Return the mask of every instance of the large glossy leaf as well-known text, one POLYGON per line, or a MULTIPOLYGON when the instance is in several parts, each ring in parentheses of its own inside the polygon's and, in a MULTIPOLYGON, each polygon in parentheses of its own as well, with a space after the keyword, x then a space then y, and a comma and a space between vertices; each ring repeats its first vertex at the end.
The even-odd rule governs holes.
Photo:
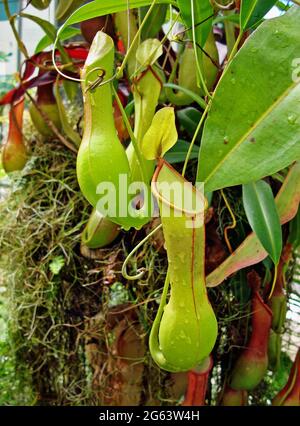
POLYGON ((240 25, 243 30, 250 28, 260 21, 266 14, 277 2, 277 0, 242 0, 241 5, 240 21, 240 25))
MULTIPOLYGON (((261 244, 257 236, 252 232, 239 247, 217 268, 207 276, 206 283, 208 287, 214 287, 220 284, 231 275, 239 270, 258 263, 265 259, 268 255, 268 254, 261 244)), ((296 215, 298 210, 300 199, 300 163, 296 163, 291 169, 286 178, 279 192, 276 197, 276 203, 277 209, 280 219, 282 225, 292 220, 296 215)))
MULTIPOLYGON (((75 11, 64 23, 59 30, 58 35, 58 39, 65 28, 71 25, 96 17, 118 12, 129 9, 152 5, 153 0, 130 0, 129 2, 122 0, 94 0, 89 3, 84 5, 75 11)), ((156 4, 170 4, 174 6, 177 5, 175 0, 156 0, 156 4)))
POLYGON ((282 248, 282 234, 279 216, 277 210, 271 187, 265 181, 261 180, 243 186, 243 203, 247 218, 252 229, 255 233, 263 246, 275 264, 278 264, 282 248))
POLYGON ((254 181, 283 169, 300 157, 300 80, 292 79, 293 70, 292 65, 295 58, 300 58, 300 7, 293 7, 284 16, 264 22, 250 37, 236 56, 219 82, 204 129, 198 167, 197 181, 203 181, 207 192, 221 188, 254 181))
POLYGON ((203 48, 207 39, 209 34, 212 27, 213 19, 213 15, 214 11, 212 6, 210 0, 177 0, 181 15, 185 24, 187 28, 192 28, 192 3, 193 1, 194 13, 195 30, 196 42, 203 48))

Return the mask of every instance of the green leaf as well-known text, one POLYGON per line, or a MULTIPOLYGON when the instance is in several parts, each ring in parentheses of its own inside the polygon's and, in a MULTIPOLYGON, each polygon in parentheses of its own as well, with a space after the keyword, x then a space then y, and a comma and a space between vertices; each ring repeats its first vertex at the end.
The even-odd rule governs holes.
MULTIPOLYGON (((52 39, 47 35, 44 35, 38 43, 35 49, 35 53, 38 53, 45 50, 46 49, 52 44, 53 44, 54 40, 52 39)), ((71 38, 77 35, 81 34, 81 33, 80 29, 73 27, 69 27, 64 30, 64 31, 60 38, 61 41, 63 41, 71 38)))
MULTIPOLYGON (((177 111, 177 117, 179 121, 180 126, 185 130, 190 137, 194 137, 193 136, 196 130, 202 115, 200 111, 195 108, 191 107, 187 107, 177 111)), ((201 139, 200 138, 198 134, 197 140, 201 139)))
POLYGON ((217 24, 221 22, 230 22, 234 23, 238 25, 240 24, 240 15, 237 13, 234 14, 220 15, 214 18, 213 24, 217 24))
MULTIPOLYGON (((217 286, 234 273, 242 269, 258 263, 265 259, 268 255, 255 233, 251 233, 237 249, 223 262, 212 272, 206 277, 206 281, 207 287, 213 287, 217 286)), ((276 204, 280 219, 282 225, 292 220, 296 215, 298 210, 300 199, 300 163, 296 163, 290 170, 281 188, 276 197, 276 204)))
MULTIPOLYGON (((168 163, 172 164, 184 162, 190 146, 190 143, 186 141, 182 140, 178 140, 176 144, 165 154, 164 158, 168 163)), ((190 156, 190 160, 195 159, 196 159, 199 153, 199 147, 195 145, 194 145, 190 156)))
POLYGON ((84 0, 58 0, 58 3, 55 12, 55 18, 59 21, 63 21, 68 17, 78 8, 86 1, 84 0))
POLYGON ((69 123, 65 108, 63 102, 62 98, 60 94, 59 85, 57 82, 54 89, 56 101, 60 119, 62 126, 62 128, 67 137, 73 142, 76 147, 79 147, 81 143, 81 139, 79 134, 75 131, 69 123))
MULTIPOLYGON (((97 17, 126 10, 129 6, 130 9, 142 7, 151 5, 153 2, 153 0, 130 0, 129 2, 122 0, 107 0, 103 1, 95 0, 89 3, 84 5, 75 11, 65 22, 61 27, 58 32, 58 39, 60 39, 61 32, 68 26, 79 23, 86 20, 97 17)), ((178 5, 175 0, 156 0, 156 4, 169 4, 174 6, 178 5)))
POLYGON ((2 164, 2 156, 0 159, 0 180, 6 177, 7 176, 2 164))
MULTIPOLYGON (((21 17, 28 19, 34 22, 42 28, 46 35, 54 43, 56 43, 58 49, 61 55, 62 63, 65 64, 72 62, 67 53, 59 41, 56 40, 57 32, 55 26, 49 22, 36 16, 24 13, 20 13, 21 17)), ((77 92, 77 85, 70 81, 64 81, 64 87, 67 95, 70 100, 73 100, 77 92)), ((62 38, 64 37, 65 31, 62 36, 62 38)))
POLYGON ((188 96, 194 101, 198 103, 198 104, 201 108, 205 109, 207 105, 205 101, 198 95, 191 90, 173 83, 164 83, 163 87, 164 86, 166 88, 170 88, 182 92, 188 96))
MULTIPOLYGON (((163 5, 158 5, 154 7, 149 17, 148 18, 147 25, 143 26, 141 37, 142 35, 142 40, 145 40, 150 38, 154 38, 159 32, 166 19, 166 14, 168 9, 168 5, 166 4, 161 4, 163 5)), ((141 9, 141 18, 142 20, 145 16, 149 8, 148 7, 144 7, 142 8, 141 9)))
POLYGON ((63 256, 56 256, 56 258, 55 256, 51 262, 50 261, 49 268, 53 274, 54 275, 58 275, 65 264, 65 260, 63 256))
POLYGON ((285 11, 290 10, 288 9, 292 6, 287 4, 286 4, 282 1, 277 1, 276 4, 277 8, 283 11, 285 11))
MULTIPOLYGON (((55 26, 53 25, 49 22, 45 20, 34 15, 29 14, 25 13, 20 13, 20 16, 24 18, 28 19, 34 22, 41 27, 41 28, 53 43, 55 42, 57 32, 55 26)), ((70 59, 64 48, 62 47, 60 43, 57 43, 57 47, 61 54, 62 60, 63 58, 64 63, 70 62, 70 59)))
POLYGON ((163 48, 161 42, 157 39, 148 39, 141 43, 138 48, 136 52, 136 58, 140 65, 144 67, 148 67, 154 65, 157 60, 163 53, 163 48))
POLYGON ((298 212, 294 219, 290 222, 290 226, 288 242, 293 245, 294 250, 297 250, 300 245, 300 209, 298 209, 298 212))
POLYGON ((31 0, 30 5, 40 10, 46 9, 49 5, 51 1, 52 0, 31 0))
POLYGON ((204 181, 206 192, 226 187, 255 181, 272 174, 286 167, 294 161, 300 158, 300 79, 292 79, 294 58, 300 58, 300 7, 293 7, 284 15, 278 18, 266 21, 252 34, 231 63, 218 84, 204 128, 198 167, 197 181, 204 181))
POLYGON ((177 0, 181 15, 185 24, 186 28, 192 28, 192 1, 194 5, 195 32, 196 38, 196 42, 203 48, 206 42, 212 27, 214 10, 211 4, 210 0, 177 0))
POLYGON ((177 129, 176 129, 174 108, 170 107, 164 107, 155 114, 153 119, 151 125, 144 136, 141 145, 141 151, 144 157, 148 160, 152 160, 163 157, 166 152, 173 146, 174 146, 178 138, 177 129))
POLYGON ((271 187, 265 182, 261 180, 257 182, 248 184, 243 186, 243 203, 247 218, 252 229, 256 234, 265 250, 266 250, 276 266, 279 261, 282 249, 282 233, 279 216, 277 210, 271 187))
POLYGON ((277 2, 277 0, 242 0, 241 4, 240 23, 241 29, 244 31, 250 28, 260 21, 266 14, 277 2))

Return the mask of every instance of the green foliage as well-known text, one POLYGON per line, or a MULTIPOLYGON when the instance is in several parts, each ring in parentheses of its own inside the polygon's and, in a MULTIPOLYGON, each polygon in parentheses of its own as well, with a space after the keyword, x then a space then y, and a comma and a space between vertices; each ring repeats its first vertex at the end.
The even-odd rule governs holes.
POLYGON ((130 296, 128 291, 125 286, 121 283, 119 282, 115 282, 110 288, 110 297, 109 306, 112 307, 120 305, 129 301, 130 296))
POLYGON ((264 406, 271 405, 271 402, 274 397, 285 385, 288 379, 289 374, 292 364, 292 362, 288 354, 282 350, 280 358, 280 365, 279 369, 275 372, 269 371, 262 382, 256 390, 251 394, 250 401, 250 405, 257 405, 264 406))
POLYGON ((56 19, 59 21, 63 21, 67 18, 86 1, 84 0, 59 0, 56 8, 55 15, 56 19))
POLYGON ((58 275, 65 264, 65 260, 63 256, 55 256, 51 261, 49 265, 49 268, 53 274, 54 275, 58 275))
MULTIPOLYGON (((98 0, 94 0, 78 9, 69 17, 61 27, 58 33, 58 38, 60 38, 65 28, 69 26, 92 18, 122 11, 127 10, 127 6, 131 9, 150 5, 154 2, 151 0, 134 0, 129 2, 128 4, 122 0, 106 0, 100 4, 98 0)), ((156 4, 167 4, 176 5, 176 1, 172 0, 156 0, 156 4)))
POLYGON ((206 42, 212 27, 214 11, 210 0, 203 0, 199 1, 193 0, 177 0, 178 5, 184 22, 187 28, 190 29, 190 35, 191 33, 193 19, 196 25, 195 29, 196 43, 203 48, 206 42))
POLYGON ((10 53, 6 53, 2 51, 0 51, 0 62, 8 62, 10 57, 11 57, 12 54, 10 53))
POLYGON ((252 27, 262 19, 266 14, 277 2, 277 0, 242 0, 241 5, 240 22, 240 26, 244 31, 252 27))
MULTIPOLYGON (((181 126, 184 131, 186 131, 189 137, 192 138, 196 130, 201 117, 201 112, 197 109, 193 107, 187 107, 177 111, 177 117, 179 121, 179 125, 181 126)), ((201 139, 198 135, 197 140, 201 139)))
MULTIPOLYGON (((29 370, 26 366, 18 365, 15 355, 13 343, 9 337, 9 322, 10 318, 9 299, 5 287, 0 287, 0 406, 9 405, 31 405, 34 398, 31 391, 29 370)), ((0 270, 1 274, 5 271, 0 270)))
MULTIPOLYGON (((69 60, 60 42, 80 33, 72 25, 91 18, 121 11, 143 7, 138 13, 133 12, 135 21, 140 23, 151 5, 152 12, 131 52, 133 57, 140 41, 157 35, 165 19, 186 25, 179 34, 173 33, 173 42, 185 43, 193 54, 197 47, 203 48, 214 23, 226 27, 225 36, 230 47, 228 29, 232 28, 233 54, 246 30, 258 28, 248 39, 233 60, 220 64, 207 50, 203 55, 221 78, 214 93, 212 83, 204 97, 197 80, 192 90, 183 87, 176 69, 170 84, 164 84, 176 59, 182 59, 165 39, 146 40, 138 49, 139 61, 148 71, 131 81, 134 100, 125 107, 129 121, 150 111, 139 107, 137 99, 145 100, 142 84, 148 85, 147 95, 153 102, 153 115, 157 105, 155 91, 148 83, 152 79, 164 92, 159 101, 167 108, 159 109, 143 145, 139 140, 138 147, 148 159, 164 154, 164 159, 175 164, 199 158, 197 180, 204 181, 209 192, 212 218, 207 215, 206 237, 197 235, 173 222, 163 223, 165 243, 170 258, 172 290, 167 303, 169 284, 166 279, 159 315, 164 327, 156 337, 156 362, 166 369, 160 354, 168 356, 181 370, 191 367, 184 360, 194 352, 210 351, 216 332, 213 318, 203 321, 203 304, 195 302, 200 295, 199 289, 189 298, 190 288, 201 287, 206 298, 205 284, 213 288, 229 277, 227 284, 208 291, 211 304, 205 307, 212 316, 211 305, 218 318, 220 331, 214 353, 216 363, 208 402, 214 404, 238 350, 247 345, 249 334, 251 290, 247 281, 247 267, 252 266, 267 283, 269 262, 260 263, 268 254, 277 264, 282 246, 281 225, 295 217, 299 202, 299 163, 290 168, 292 176, 287 189, 284 169, 300 157, 299 138, 299 81, 292 81, 292 59, 300 57, 299 8, 293 8, 282 17, 260 25, 265 14, 276 2, 272 0, 242 0, 242 13, 218 12, 210 0, 130 0, 92 1, 76 10, 84 1, 61 1, 56 14, 61 21, 68 19, 59 31, 45 20, 21 12, 22 17, 35 22, 46 32, 36 51, 48 48, 55 40, 65 63, 69 60), (168 89, 179 91, 189 98, 192 108, 176 109, 178 142, 172 105, 183 105, 165 96, 168 89), (201 336, 187 314, 188 301, 197 310, 200 306, 201 336), (204 260, 204 242, 205 238, 208 275, 205 283, 204 260), (230 186, 226 191, 230 206, 217 190, 230 186), (225 247, 229 240, 236 252, 231 257, 225 247), (269 175, 270 185, 257 180, 269 175), (275 204, 273 196, 284 180, 275 204), (240 194, 244 183, 244 211, 240 194), (201 252, 190 256, 190 246, 201 252), (187 277, 191 282, 183 298, 187 277), (173 113, 161 119, 160 112, 173 113), (205 335, 210 329, 211 341, 205 335), (256 232, 247 236, 251 227, 256 232), (240 20, 240 36, 236 35, 240 20), (172 346, 176 336, 176 351, 172 346), (231 226, 234 215, 236 226, 231 226), (156 62, 154 69, 147 68, 156 62)), ((150 223, 138 232, 121 232, 109 249, 90 250, 79 236, 91 212, 79 189, 75 172, 75 156, 55 141, 42 145, 30 134, 28 147, 33 156, 23 173, 10 177, 12 195, 0 209, 1 272, 7 295, 0 299, 0 404, 100 405, 114 387, 117 339, 113 329, 132 318, 144 337, 149 332, 157 311, 157 301, 166 271, 166 256, 163 238, 159 231, 139 249, 139 255, 127 265, 135 272, 144 269, 148 272, 133 284, 120 274, 125 256, 157 223, 150 223)), ((143 386, 139 402, 147 405, 177 403, 181 396, 170 396, 173 378, 156 369, 148 353, 143 353, 143 386)), ((291 363, 284 351, 278 373, 269 372, 250 398, 250 405, 270 405, 272 398, 285 383, 291 363)), ((95 109, 96 141, 113 115, 105 116, 110 84, 86 90, 85 96, 104 93, 95 103, 98 107, 103 101, 103 109, 95 109)), ((118 171, 119 161, 110 162, 112 152, 110 148, 103 163, 103 151, 95 169, 95 183, 103 169, 105 176, 118 171)), ((82 138, 68 124, 68 117, 58 91, 56 93, 65 131, 78 147, 82 138)), ((118 52, 107 77, 126 79, 125 61, 119 66, 123 56, 118 52)), ((291 224, 289 241, 296 247, 299 242, 299 213, 291 224)), ((116 132, 111 119, 111 130, 105 136, 103 146, 107 150, 116 132)), ((194 182, 196 161, 186 164, 187 179, 194 182)), ((95 67, 86 74, 86 85, 100 77, 95 67)), ((136 131, 137 139, 143 140, 144 132, 136 131)), ((83 166, 84 174, 95 160, 83 166)), ((136 176, 140 174, 140 163, 136 162, 136 176)), ((284 226, 284 243, 289 226, 284 226)), ((153 172, 151 159, 148 181, 153 172)), ((183 78, 189 78, 189 66, 183 78)), ((200 65, 196 66, 201 81, 200 65)), ((34 2, 43 6, 43 0, 34 2)))
MULTIPOLYGON (((176 144, 165 154, 164 159, 170 163, 171 164, 179 163, 183 163, 186 157, 188 151, 190 147, 190 143, 186 141, 182 140, 178 140, 176 144)), ((190 159, 192 160, 198 158, 199 152, 199 147, 195 145, 194 145, 192 150, 191 153, 190 159)))
MULTIPOLYGON (((167 10, 168 12, 168 6, 167 4, 163 4, 159 5, 159 4, 154 7, 154 8, 148 19, 147 25, 143 27, 142 34, 142 39, 144 40, 155 37, 157 35, 165 21, 167 10)), ((144 7, 140 9, 141 11, 141 19, 143 19, 148 11, 149 7, 144 7)))
POLYGON ((144 156, 147 160, 154 160, 158 158, 162 158, 176 143, 178 138, 177 129, 175 123, 175 117, 174 108, 170 107, 165 107, 157 111, 152 121, 151 125, 145 134, 141 146, 141 151, 144 156))
MULTIPOLYGON (((47 34, 41 38, 37 45, 35 49, 35 53, 38 53, 47 49, 53 42, 53 38, 47 34)), ((61 37, 61 41, 64 41, 69 39, 77 35, 81 34, 81 30, 75 27, 68 27, 64 32, 63 36, 61 37)))
POLYGON ((293 7, 283 16, 263 23, 246 42, 237 55, 230 64, 218 84, 204 129, 199 160, 197 180, 205 183, 208 192, 229 186, 255 181, 284 168, 300 157, 299 133, 300 129, 300 107, 299 103, 300 81, 292 79, 292 61, 300 56, 300 36, 299 29, 300 7, 293 7))
POLYGON ((252 229, 259 239, 262 245, 268 253, 276 266, 278 264, 282 249, 282 234, 280 221, 271 187, 265 181, 259 181, 257 182, 248 184, 243 186, 243 200, 244 206, 249 223, 252 229))
POLYGON ((299 247, 300 245, 300 209, 298 209, 298 212, 294 219, 290 222, 290 228, 289 241, 293 246, 296 251, 299 247))

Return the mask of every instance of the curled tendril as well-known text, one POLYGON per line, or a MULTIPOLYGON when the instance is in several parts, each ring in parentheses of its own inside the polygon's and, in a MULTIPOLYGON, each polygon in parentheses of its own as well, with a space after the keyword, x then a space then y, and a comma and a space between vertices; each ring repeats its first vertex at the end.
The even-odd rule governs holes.
POLYGON ((237 223, 236 220, 235 216, 228 201, 223 189, 221 189, 221 194, 224 200, 226 206, 229 212, 232 219, 232 224, 227 226, 226 227, 224 230, 224 237, 228 248, 230 253, 233 253, 233 250, 228 237, 228 231, 231 230, 235 229, 237 223))
POLYGON ((147 269, 143 267, 144 268, 140 268, 136 271, 139 272, 135 275, 128 275, 127 270, 127 266, 129 262, 132 257, 142 245, 150 239, 162 226, 162 224, 160 224, 146 236, 143 240, 138 243, 136 247, 132 250, 126 258, 123 264, 122 269, 122 274, 125 279, 130 280, 136 280, 141 279, 144 275, 147 269))
POLYGON ((58 37, 56 37, 52 50, 52 55, 51 53, 52 58, 52 62, 54 67, 58 74, 65 78, 65 79, 77 82, 81 82, 80 83, 84 81, 83 79, 72 77, 62 72, 59 68, 56 62, 55 55, 56 50, 56 46, 58 42, 58 37))
POLYGON ((106 71, 103 69, 99 67, 96 67, 88 72, 86 76, 86 80, 87 80, 89 75, 94 72, 97 71, 99 71, 97 78, 93 81, 88 83, 88 85, 85 90, 85 92, 89 91, 93 92, 98 87, 99 87, 103 80, 106 74, 106 71))

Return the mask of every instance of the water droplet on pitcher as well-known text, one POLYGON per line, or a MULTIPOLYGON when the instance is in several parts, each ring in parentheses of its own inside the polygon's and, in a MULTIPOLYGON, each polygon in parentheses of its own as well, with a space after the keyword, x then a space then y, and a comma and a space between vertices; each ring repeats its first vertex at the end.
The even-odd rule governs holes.
POLYGON ((297 118, 296 115, 291 114, 291 115, 288 116, 288 122, 291 124, 295 124, 297 118))
POLYGON ((187 338, 187 336, 183 330, 181 330, 179 334, 180 339, 182 340, 186 340, 187 338))

